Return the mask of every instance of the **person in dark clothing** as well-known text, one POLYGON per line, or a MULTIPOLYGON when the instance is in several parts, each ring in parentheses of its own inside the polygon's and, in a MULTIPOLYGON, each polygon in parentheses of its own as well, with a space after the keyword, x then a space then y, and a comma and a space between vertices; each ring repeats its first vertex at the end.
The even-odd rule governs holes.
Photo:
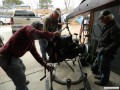
POLYGON ((97 81, 95 81, 95 84, 103 86, 107 85, 109 81, 110 73, 110 65, 113 59, 114 59, 114 54, 115 56, 116 52, 120 45, 120 30, 115 21, 114 18, 113 14, 109 11, 107 10, 103 10, 105 11, 101 11, 99 16, 98 18, 104 26, 104 28, 102 32, 102 34, 99 41, 98 45, 97 50, 96 50, 99 56, 100 70, 100 75, 95 76, 96 79, 100 79, 97 81))
POLYGON ((39 63, 43 66, 49 71, 51 68, 51 66, 47 65, 41 57, 37 51, 35 45, 35 41, 33 41, 41 38, 53 38, 54 36, 58 36, 60 35, 59 32, 49 32, 41 31, 43 28, 43 24, 42 24, 39 22, 35 22, 31 25, 25 26, 23 27, 19 30, 13 34, 13 35, 7 42, 4 46, 0 48, 0 65, 2 68, 6 73, 12 80, 14 83, 16 87, 16 90, 28 90, 27 86, 26 85, 25 67, 25 66, 22 62, 20 58, 21 57, 28 51, 30 51, 30 52, 37 61, 39 63))

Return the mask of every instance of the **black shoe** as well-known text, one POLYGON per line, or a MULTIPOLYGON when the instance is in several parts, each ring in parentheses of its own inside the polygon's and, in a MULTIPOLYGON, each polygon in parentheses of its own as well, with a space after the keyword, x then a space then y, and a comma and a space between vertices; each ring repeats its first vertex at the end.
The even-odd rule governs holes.
POLYGON ((109 83, 107 82, 97 81, 93 82, 97 85, 101 86, 105 86, 109 83))
POLYGON ((26 85, 27 85, 31 82, 29 80, 26 80, 26 85))
POLYGON ((94 75, 94 78, 100 80, 101 78, 101 76, 100 75, 96 75, 95 77, 94 75))

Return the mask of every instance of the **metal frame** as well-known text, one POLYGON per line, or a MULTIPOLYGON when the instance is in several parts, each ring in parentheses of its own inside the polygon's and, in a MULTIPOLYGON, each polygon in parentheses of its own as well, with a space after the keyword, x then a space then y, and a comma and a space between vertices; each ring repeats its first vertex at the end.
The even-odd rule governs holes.
MULTIPOLYGON (((78 61, 78 64, 80 69, 81 75, 78 80, 74 81, 70 79, 67 79, 64 81, 61 80, 55 75, 57 67, 56 68, 57 63, 56 63, 52 65, 54 68, 50 73, 50 83, 51 87, 50 85, 50 90, 53 90, 53 82, 55 82, 61 85, 67 85, 67 90, 71 90, 70 89, 72 85, 76 85, 83 82, 84 88, 86 90, 91 90, 91 87, 87 78, 87 73, 84 73, 82 69, 82 65, 81 64, 80 59, 76 60, 78 61)), ((81 55, 78 57, 81 58, 81 55)))
MULTIPOLYGON (((56 68, 57 64, 59 64, 59 62, 57 63, 50 63, 53 68, 50 72, 50 89, 49 88, 49 80, 46 80, 46 90, 54 90, 53 89, 53 82, 55 82, 61 85, 67 85, 67 90, 71 90, 70 89, 72 85, 76 85, 83 82, 84 88, 86 90, 91 90, 91 87, 87 78, 87 73, 84 73, 82 69, 82 66, 80 60, 82 57, 82 55, 80 55, 76 56, 74 61, 71 59, 71 62, 72 60, 74 65, 76 60, 77 61, 80 69, 81 75, 79 79, 75 81, 74 81, 70 79, 66 79, 66 81, 63 81, 58 78, 55 73, 56 73, 57 66, 56 68), (80 57, 78 58, 80 59, 76 59, 76 57, 80 57)), ((69 29, 68 23, 67 21, 66 26, 63 30, 64 30, 66 27, 70 35, 72 35, 69 29)), ((73 72, 74 70, 67 62, 67 60, 64 60, 64 61, 72 70, 73 72)), ((45 70, 45 75, 39 80, 43 80, 46 76, 46 68, 45 70)), ((75 34, 76 36, 77 38, 77 34, 75 34)))

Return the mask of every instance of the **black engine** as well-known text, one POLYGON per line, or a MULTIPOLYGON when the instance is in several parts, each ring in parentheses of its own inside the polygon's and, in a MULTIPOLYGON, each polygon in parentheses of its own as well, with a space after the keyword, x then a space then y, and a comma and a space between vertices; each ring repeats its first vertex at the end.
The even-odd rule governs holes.
POLYGON ((84 45, 80 45, 74 42, 73 42, 71 34, 70 36, 66 36, 56 37, 51 41, 48 42, 48 47, 47 45, 46 52, 48 53, 49 57, 49 61, 52 63, 61 62, 65 60, 66 59, 70 59, 74 58, 80 54, 83 54, 85 50, 85 46, 84 45))

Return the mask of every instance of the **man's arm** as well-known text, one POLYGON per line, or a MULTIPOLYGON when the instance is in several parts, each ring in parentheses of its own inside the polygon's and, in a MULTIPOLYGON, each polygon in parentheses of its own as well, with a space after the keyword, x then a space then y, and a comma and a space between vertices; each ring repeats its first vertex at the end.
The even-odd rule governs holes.
POLYGON ((48 32, 36 30, 35 29, 32 33, 32 35, 34 39, 34 40, 41 39, 46 39, 53 38, 54 37, 54 33, 52 32, 48 32))
POLYGON ((30 51, 31 53, 38 63, 39 63, 43 66, 49 71, 53 68, 49 65, 47 65, 47 64, 41 57, 37 51, 35 47, 35 43, 34 42, 30 51))
POLYGON ((60 36, 60 33, 58 31, 54 32, 50 32, 37 30, 34 28, 28 28, 31 30, 26 30, 28 35, 35 40, 42 39, 47 39, 52 38, 56 36, 60 36))
POLYGON ((113 27, 110 33, 110 37, 112 41, 112 42, 109 46, 105 48, 105 51, 108 52, 112 50, 116 50, 120 45, 120 29, 118 27, 114 27, 114 29, 113 27))
POLYGON ((31 53, 38 63, 39 63, 43 66, 47 65, 46 64, 37 51, 35 46, 35 42, 32 46, 32 48, 30 50, 31 53))

